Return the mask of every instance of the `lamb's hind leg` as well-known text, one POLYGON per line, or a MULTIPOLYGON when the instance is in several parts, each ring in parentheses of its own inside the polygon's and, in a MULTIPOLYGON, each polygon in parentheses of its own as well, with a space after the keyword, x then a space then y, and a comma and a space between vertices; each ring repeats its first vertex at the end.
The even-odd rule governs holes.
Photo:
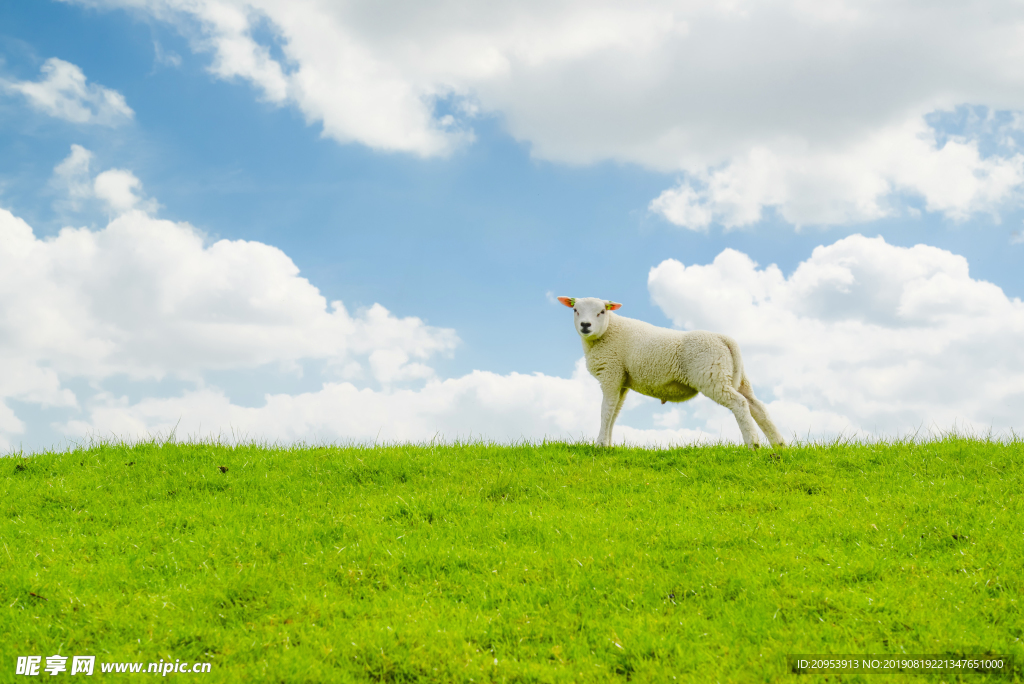
POLYGON ((771 419, 764 404, 755 397, 748 377, 744 376, 739 391, 747 400, 749 404, 749 409, 753 418, 772 444, 778 446, 785 446, 786 443, 771 419))
POLYGON ((718 387, 702 390, 703 393, 717 403, 731 410, 737 421, 745 443, 751 449, 758 448, 760 444, 756 425, 752 417, 749 402, 744 396, 730 385, 723 387, 718 387))

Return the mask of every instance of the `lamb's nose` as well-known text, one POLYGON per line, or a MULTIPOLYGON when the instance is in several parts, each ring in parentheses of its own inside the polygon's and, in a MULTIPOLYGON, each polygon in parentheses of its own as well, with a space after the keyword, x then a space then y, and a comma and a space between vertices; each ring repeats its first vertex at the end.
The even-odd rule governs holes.
POLYGON ((581 329, 585 332, 587 332, 591 325, 591 324, 587 322, 584 322, 579 325, 581 325, 581 329))

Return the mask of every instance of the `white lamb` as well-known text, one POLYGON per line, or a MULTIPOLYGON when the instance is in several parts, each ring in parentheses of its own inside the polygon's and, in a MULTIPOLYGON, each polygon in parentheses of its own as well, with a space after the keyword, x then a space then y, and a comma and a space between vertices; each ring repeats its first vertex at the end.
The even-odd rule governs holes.
POLYGON ((745 372, 737 343, 726 335, 703 331, 684 332, 657 327, 647 323, 613 314, 622 304, 595 298, 557 297, 564 305, 574 309, 576 328, 582 339, 588 370, 600 383, 603 394, 600 431, 597 441, 599 445, 610 446, 614 422, 630 389, 663 401, 681 402, 692 398, 699 392, 732 411, 748 448, 761 446, 754 421, 774 445, 784 446, 785 442, 772 422, 764 405, 755 396, 745 372))

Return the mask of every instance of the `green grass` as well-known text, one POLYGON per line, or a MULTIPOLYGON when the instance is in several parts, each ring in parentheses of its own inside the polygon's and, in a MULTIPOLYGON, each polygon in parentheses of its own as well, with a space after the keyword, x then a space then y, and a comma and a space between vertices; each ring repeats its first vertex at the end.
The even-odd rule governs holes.
POLYGON ((213 663, 209 675, 169 675, 211 681, 549 682, 604 681, 1021 681, 1024 662, 1024 507, 1022 503, 1024 441, 996 442, 950 436, 938 441, 794 446, 774 452, 723 446, 652 450, 569 444, 285 448, 191 444, 106 445, 0 460, 0 681, 13 680, 17 655, 95 655, 100 661, 201 661, 213 663), (791 674, 785 655, 794 654, 1012 654, 1017 663, 1007 677, 980 674, 835 676, 791 674))

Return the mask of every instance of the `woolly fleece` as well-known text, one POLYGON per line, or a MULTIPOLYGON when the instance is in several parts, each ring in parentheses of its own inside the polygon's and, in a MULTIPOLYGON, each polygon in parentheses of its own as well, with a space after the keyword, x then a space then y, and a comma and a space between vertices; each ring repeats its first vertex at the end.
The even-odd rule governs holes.
POLYGON ((629 390, 667 402, 681 402, 692 398, 699 392, 733 412, 747 446, 753 449, 761 445, 756 426, 760 427, 772 444, 782 446, 785 442, 772 422, 764 405, 755 396, 743 366, 738 344, 726 335, 704 331, 680 331, 663 328, 612 313, 622 305, 601 299, 558 297, 559 301, 575 310, 576 329, 582 339, 588 370, 599 381, 603 394, 600 432, 596 443, 610 447, 613 426, 629 390))

